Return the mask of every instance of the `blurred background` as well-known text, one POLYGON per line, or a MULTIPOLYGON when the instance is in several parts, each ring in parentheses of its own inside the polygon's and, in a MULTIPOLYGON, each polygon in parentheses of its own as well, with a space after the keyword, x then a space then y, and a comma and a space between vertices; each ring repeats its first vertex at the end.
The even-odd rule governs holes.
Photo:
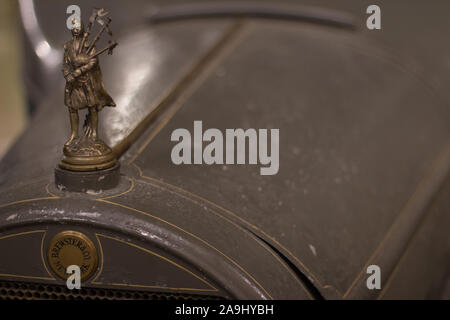
POLYGON ((22 72, 21 68, 22 50, 20 23, 18 3, 16 0, 2 0, 0 3, 0 68, 1 71, 0 76, 0 160, 9 147, 25 128, 27 120, 27 114, 25 106, 24 89, 23 83, 21 77, 22 72))

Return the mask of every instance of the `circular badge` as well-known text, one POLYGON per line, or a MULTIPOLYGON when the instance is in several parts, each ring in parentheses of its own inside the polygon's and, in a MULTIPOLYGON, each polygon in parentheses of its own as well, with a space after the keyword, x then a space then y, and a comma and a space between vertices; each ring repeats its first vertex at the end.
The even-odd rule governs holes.
POLYGON ((66 273, 67 267, 74 265, 79 267, 82 281, 92 276, 96 271, 98 263, 98 257, 96 249, 92 241, 88 237, 81 233, 76 231, 63 231, 54 236, 50 243, 47 252, 47 257, 51 268, 57 275, 63 279, 66 279, 71 275, 66 273))

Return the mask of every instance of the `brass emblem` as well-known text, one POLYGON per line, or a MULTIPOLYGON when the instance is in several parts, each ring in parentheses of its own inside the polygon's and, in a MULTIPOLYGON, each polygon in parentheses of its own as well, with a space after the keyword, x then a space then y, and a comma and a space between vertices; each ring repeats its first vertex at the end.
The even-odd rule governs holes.
POLYGON ((67 267, 71 265, 76 265, 80 267, 82 281, 87 279, 95 273, 98 263, 98 257, 96 249, 92 241, 88 237, 81 233, 76 231, 63 231, 54 236, 50 243, 47 253, 47 257, 51 268, 57 275, 63 279, 67 279, 70 274, 66 274, 67 267))

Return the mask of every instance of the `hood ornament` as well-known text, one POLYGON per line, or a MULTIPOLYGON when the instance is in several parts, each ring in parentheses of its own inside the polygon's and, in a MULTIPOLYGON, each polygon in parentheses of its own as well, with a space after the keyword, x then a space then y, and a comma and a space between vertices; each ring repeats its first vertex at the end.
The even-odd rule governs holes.
POLYGON ((97 51, 95 45, 105 31, 112 39, 112 32, 110 28, 111 20, 108 16, 109 12, 102 8, 95 8, 89 19, 89 23, 85 31, 81 21, 74 24, 72 31, 72 39, 64 44, 64 54, 62 66, 63 75, 66 81, 64 102, 68 109, 70 118, 71 135, 63 147, 63 154, 59 166, 55 169, 56 183, 59 188, 71 191, 103 190, 109 189, 117 185, 119 177, 119 164, 115 155, 110 147, 106 143, 99 139, 98 133, 99 113, 105 107, 116 107, 115 103, 104 87, 98 57, 104 53, 112 54, 114 49, 119 44, 111 39, 106 47, 97 51), (79 134, 79 110, 87 109, 88 112, 84 121, 83 131, 79 134), (94 24, 98 24, 100 28, 92 40, 89 40, 94 24), (110 178, 98 180, 97 175, 104 177, 105 175, 110 178), (92 178, 92 183, 86 183, 87 177, 92 178))

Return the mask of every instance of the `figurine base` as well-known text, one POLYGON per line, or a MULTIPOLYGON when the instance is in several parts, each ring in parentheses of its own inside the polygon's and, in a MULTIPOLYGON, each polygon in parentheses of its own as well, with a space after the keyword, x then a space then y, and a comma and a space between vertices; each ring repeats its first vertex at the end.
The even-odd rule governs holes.
POLYGON ((62 191, 79 192, 87 193, 92 192, 98 192, 114 188, 120 183, 120 164, 114 159, 116 164, 112 167, 107 169, 86 172, 66 170, 60 167, 55 167, 55 183, 57 188, 62 191))
POLYGON ((116 165, 117 161, 115 154, 112 151, 102 140, 92 140, 84 136, 73 141, 70 145, 64 146, 63 151, 64 154, 59 164, 60 168, 72 171, 88 172, 107 169, 116 165))
POLYGON ((63 156, 59 164, 59 167, 66 170, 78 172, 89 172, 108 169, 116 165, 117 161, 115 155, 111 153, 104 156, 96 157, 71 157, 63 156))

